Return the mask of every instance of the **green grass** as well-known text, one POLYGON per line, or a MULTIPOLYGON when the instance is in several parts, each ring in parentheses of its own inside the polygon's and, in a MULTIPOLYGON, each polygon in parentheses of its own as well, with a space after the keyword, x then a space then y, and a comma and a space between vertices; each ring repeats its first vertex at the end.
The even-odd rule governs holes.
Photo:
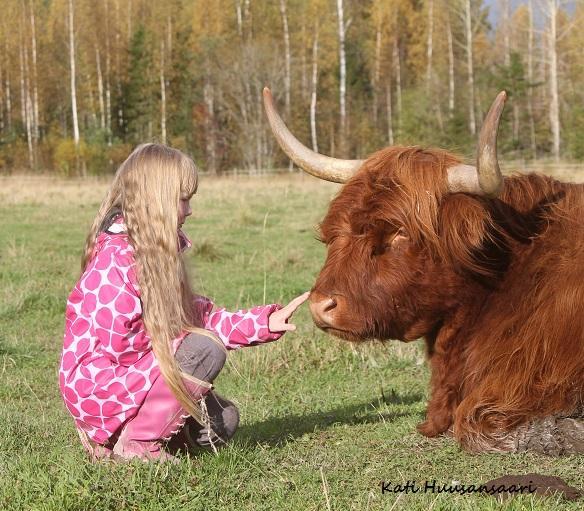
MULTIPOLYGON (((230 446, 218 453, 182 458, 180 464, 91 464, 85 458, 71 419, 61 402, 57 381, 66 296, 78 277, 80 252, 87 229, 107 184, 14 179, 0 181, 0 509, 87 510, 332 509, 452 510, 457 509, 581 509, 581 504, 521 497, 500 506, 492 497, 439 494, 381 494, 380 481, 429 481, 478 484, 505 474, 537 472, 561 477, 574 486, 584 488, 584 461, 582 457, 551 458, 534 454, 508 455, 468 455, 449 438, 427 439, 416 433, 414 425, 423 419, 429 377, 421 344, 386 343, 356 346, 328 337, 314 328, 305 307, 296 316, 298 331, 273 344, 231 353, 227 365, 215 383, 219 391, 239 404, 242 424, 230 446)), ((195 243, 187 258, 196 290, 231 308, 273 301, 285 302, 310 287, 324 259, 324 249, 314 238, 314 230, 337 186, 298 176, 202 180, 186 230, 195 243)))

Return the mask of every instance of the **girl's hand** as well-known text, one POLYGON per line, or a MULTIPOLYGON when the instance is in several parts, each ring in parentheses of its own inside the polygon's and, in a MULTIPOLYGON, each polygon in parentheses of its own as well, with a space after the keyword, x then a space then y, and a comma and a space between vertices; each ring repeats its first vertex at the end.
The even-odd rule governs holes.
POLYGON ((308 299, 310 292, 306 292, 292 300, 290 303, 281 309, 274 312, 269 316, 268 327, 271 332, 292 331, 296 330, 296 325, 287 322, 300 305, 308 299))

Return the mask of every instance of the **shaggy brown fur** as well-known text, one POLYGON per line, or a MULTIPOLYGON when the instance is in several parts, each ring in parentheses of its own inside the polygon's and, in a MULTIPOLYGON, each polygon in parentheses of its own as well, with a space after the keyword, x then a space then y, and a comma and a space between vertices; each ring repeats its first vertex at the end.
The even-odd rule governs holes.
POLYGON ((446 151, 394 146, 373 154, 333 201, 321 225, 321 239, 329 247, 326 262, 315 284, 311 298, 313 305, 330 298, 334 300, 327 310, 328 323, 318 325, 339 337, 354 341, 371 338, 411 341, 425 337, 431 369, 431 395, 426 419, 417 429, 428 437, 451 431, 464 448, 473 451, 513 451, 523 448, 519 439, 536 422, 550 417, 581 415, 584 405, 584 185, 561 183, 543 175, 521 175, 505 178, 503 194, 497 200, 447 191, 446 168, 461 161, 446 151))

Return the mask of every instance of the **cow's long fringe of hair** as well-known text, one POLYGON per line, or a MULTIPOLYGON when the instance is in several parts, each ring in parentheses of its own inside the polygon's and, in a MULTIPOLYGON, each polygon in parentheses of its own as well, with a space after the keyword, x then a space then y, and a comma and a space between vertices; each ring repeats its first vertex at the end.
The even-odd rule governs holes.
POLYGON ((180 151, 161 144, 144 144, 137 147, 120 166, 94 220, 87 236, 81 267, 82 273, 91 258, 97 236, 104 222, 113 210, 121 210, 136 262, 136 273, 140 288, 144 323, 151 340, 153 351, 165 381, 186 411, 200 423, 205 420, 199 403, 191 398, 184 382, 192 377, 181 372, 173 354, 172 341, 182 332, 190 330, 212 338, 211 333, 201 328, 202 320, 200 312, 194 306, 193 294, 182 257, 179 252, 177 232, 179 202, 181 198, 189 198, 196 192, 198 184, 197 170, 193 160, 180 151))

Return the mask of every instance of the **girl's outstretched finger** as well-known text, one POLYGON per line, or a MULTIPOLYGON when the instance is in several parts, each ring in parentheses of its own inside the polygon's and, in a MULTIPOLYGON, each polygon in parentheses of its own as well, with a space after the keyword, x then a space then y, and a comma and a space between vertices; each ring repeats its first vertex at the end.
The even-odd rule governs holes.
POLYGON ((296 311, 299 306, 307 300, 310 294, 310 291, 308 291, 290 301, 284 308, 288 310, 292 313, 296 311))

